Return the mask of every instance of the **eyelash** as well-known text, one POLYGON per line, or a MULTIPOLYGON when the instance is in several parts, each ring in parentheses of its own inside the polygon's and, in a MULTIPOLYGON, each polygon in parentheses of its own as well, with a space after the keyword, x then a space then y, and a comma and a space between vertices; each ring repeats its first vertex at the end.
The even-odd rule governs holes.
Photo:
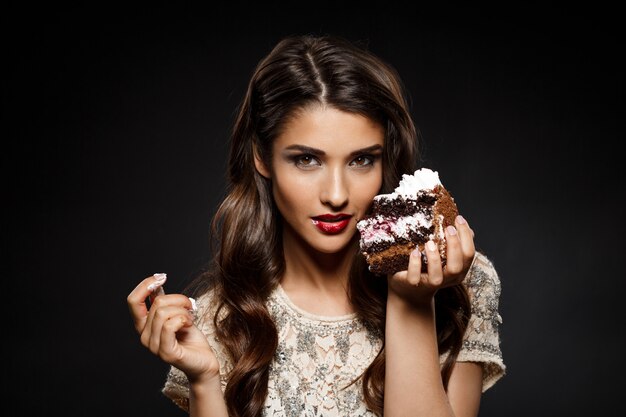
MULTIPOLYGON (((319 159, 315 156, 311 154, 300 154, 298 155, 293 155, 291 158, 295 166, 301 168, 306 169, 310 167, 321 165, 319 159), (302 162, 306 157, 311 161, 317 161, 317 165, 307 164, 303 164, 302 162)), ((378 156, 369 154, 364 154, 356 157, 350 162, 351 166, 357 159, 363 158, 369 160, 369 162, 365 164, 361 165, 355 165, 359 168, 364 167, 369 167, 373 166, 375 162, 378 158, 378 156)))
POLYGON ((298 155, 293 155, 292 158, 293 163, 298 167, 307 168, 312 166, 314 166, 309 163, 310 164, 305 164, 301 162, 306 158, 307 158, 311 161, 317 161, 319 165, 319 161, 314 155, 308 154, 300 154, 298 155))
POLYGON ((356 160, 360 158, 364 158, 369 160, 369 163, 363 165, 359 165, 360 167, 365 166, 373 166, 377 158, 375 155, 368 154, 364 154, 356 157, 351 163, 356 161, 356 160))

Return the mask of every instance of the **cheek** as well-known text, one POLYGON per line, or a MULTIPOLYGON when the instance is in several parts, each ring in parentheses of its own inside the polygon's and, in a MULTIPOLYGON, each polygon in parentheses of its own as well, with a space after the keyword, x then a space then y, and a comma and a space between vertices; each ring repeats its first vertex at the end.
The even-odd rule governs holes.
MULTIPOLYGON (((286 175, 274 182, 273 193, 277 204, 280 210, 292 210, 298 207, 308 205, 308 197, 311 193, 313 186, 313 182, 294 175, 286 175)), ((283 213, 284 217, 288 217, 290 213, 283 213)))
POLYGON ((356 192, 355 196, 361 203, 367 206, 371 203, 374 197, 380 192, 382 185, 382 170, 378 170, 378 171, 369 176, 366 181, 360 181, 360 184, 355 188, 356 192))

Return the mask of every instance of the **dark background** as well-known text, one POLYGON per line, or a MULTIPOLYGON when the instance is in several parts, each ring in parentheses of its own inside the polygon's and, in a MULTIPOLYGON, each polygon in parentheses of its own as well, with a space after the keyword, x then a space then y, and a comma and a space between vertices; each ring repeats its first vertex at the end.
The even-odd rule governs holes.
POLYGON ((327 2, 270 4, 251 8, 242 4, 193 6, 171 3, 117 7, 107 3, 41 9, 26 5, 6 7, 2 16, 4 68, 9 73, 2 78, 3 190, 7 190, 3 250, 9 260, 4 287, 4 402, 19 411, 9 415, 169 416, 184 415, 160 393, 167 367, 140 345, 126 308, 126 296, 141 279, 155 272, 168 272, 168 292, 180 291, 208 258, 208 229, 212 213, 224 193, 226 143, 236 107, 257 61, 284 35, 295 33, 331 33, 362 41, 399 70, 411 95, 411 110, 424 139, 424 165, 437 170, 476 233, 476 244, 492 259, 501 277, 502 348, 508 374, 483 396, 481 416, 566 416, 608 415, 618 409, 624 369, 622 307, 624 210, 622 157, 616 147, 623 139, 624 100, 622 24, 617 10, 597 2, 577 7, 546 2, 458 7, 440 2, 437 9, 419 4, 399 6, 387 1, 371 6, 327 2))

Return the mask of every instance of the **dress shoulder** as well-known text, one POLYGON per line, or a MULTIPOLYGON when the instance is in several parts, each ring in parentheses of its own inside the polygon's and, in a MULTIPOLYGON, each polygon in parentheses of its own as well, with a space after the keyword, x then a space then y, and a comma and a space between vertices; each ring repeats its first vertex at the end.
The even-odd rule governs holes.
POLYGON ((506 370, 500 346, 500 338, 499 329, 503 319, 499 313, 499 301, 501 293, 501 282, 493 263, 484 254, 477 252, 472 265, 465 279, 464 284, 468 291, 471 303, 471 314, 461 350, 457 359, 458 362, 476 362, 481 364, 483 368, 483 392, 490 388, 505 374, 506 370))
MULTIPOLYGON (((217 308, 217 302, 212 291, 210 291, 197 298, 196 302, 197 310, 194 322, 206 337, 217 358, 220 365, 220 373, 222 389, 224 392, 226 385, 226 376, 232 367, 229 357, 226 350, 217 338, 215 333, 214 318, 217 308)), ((189 383, 185 374, 176 367, 171 366, 168 371, 162 393, 185 411, 189 412, 189 383)))

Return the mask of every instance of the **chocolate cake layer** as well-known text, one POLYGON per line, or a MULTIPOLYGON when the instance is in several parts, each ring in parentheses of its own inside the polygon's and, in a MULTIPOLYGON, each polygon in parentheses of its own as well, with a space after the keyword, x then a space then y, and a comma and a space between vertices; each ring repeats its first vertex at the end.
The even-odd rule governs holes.
POLYGON ((434 227, 427 228, 425 227, 421 227, 416 230, 409 230, 409 239, 397 237, 394 241, 380 241, 369 245, 363 249, 368 255, 378 252, 384 251, 394 245, 412 243, 414 247, 416 245, 414 244, 423 245, 429 240, 429 236, 433 235, 434 231, 434 227))
POLYGON ((398 194, 388 194, 375 198, 369 215, 360 222, 361 242, 361 251, 365 255, 371 272, 382 275, 390 274, 407 269, 411 252, 417 247, 422 254, 422 271, 426 271, 427 267, 424 252, 424 245, 428 240, 432 240, 437 244, 443 265, 445 265, 447 247, 445 239, 445 228, 449 225, 453 225, 458 212, 456 204, 448 191, 442 185, 437 185, 429 190, 421 190, 413 196, 409 197, 398 194))
POLYGON ((423 212, 426 216, 430 214, 431 210, 437 199, 436 195, 429 193, 421 193, 415 198, 406 198, 399 196, 393 199, 383 198, 374 200, 372 206, 371 213, 376 215, 396 217, 409 216, 417 212, 423 212))
POLYGON ((394 245, 382 251, 371 254, 368 258, 369 269, 372 273, 381 275, 392 274, 397 271, 406 270, 408 265, 410 254, 415 248, 416 244, 412 243, 394 245))

